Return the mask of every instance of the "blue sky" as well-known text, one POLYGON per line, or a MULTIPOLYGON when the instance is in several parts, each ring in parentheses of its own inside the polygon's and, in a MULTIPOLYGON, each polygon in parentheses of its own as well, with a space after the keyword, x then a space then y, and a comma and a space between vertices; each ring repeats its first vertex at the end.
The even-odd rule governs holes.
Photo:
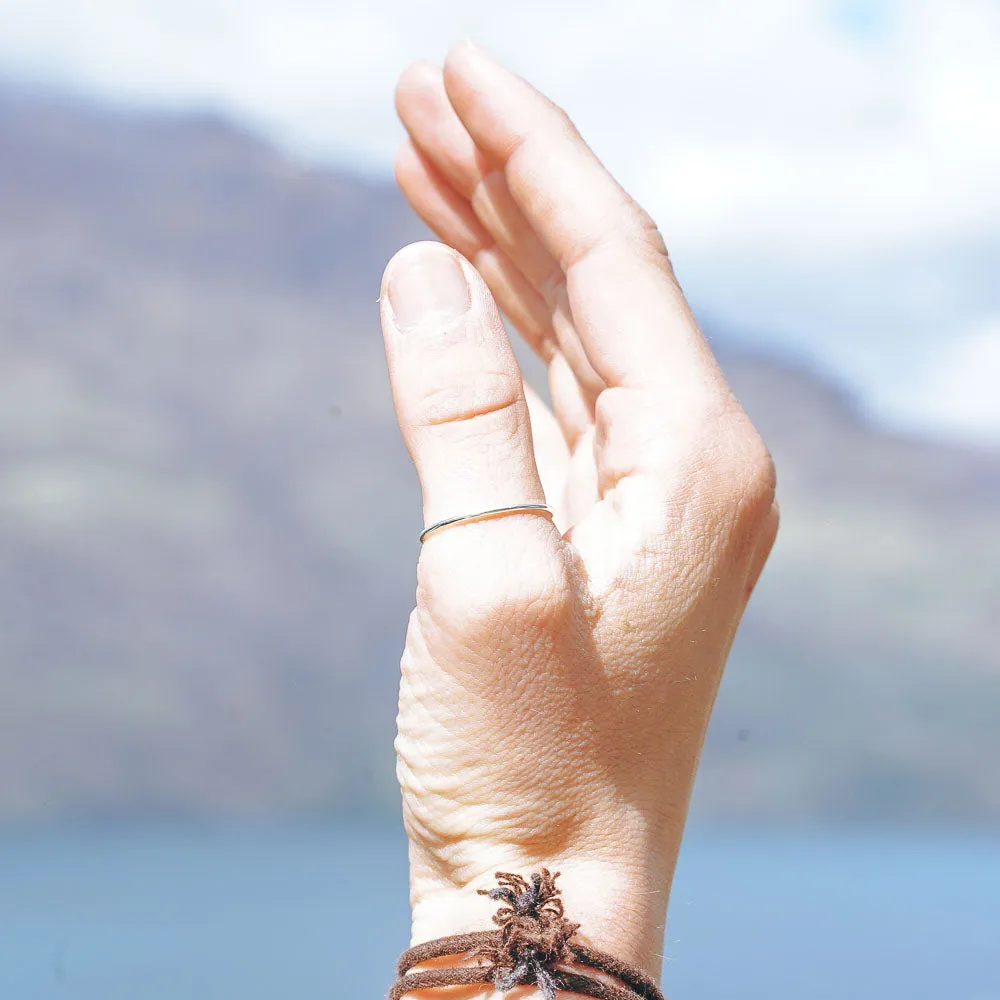
POLYGON ((400 135, 390 100, 395 75, 413 57, 439 58, 453 39, 471 35, 564 103, 595 148, 660 222, 687 289, 701 314, 714 325, 792 350, 843 377, 875 416, 897 426, 1000 445, 1000 280, 1000 35, 1000 5, 994 0, 628 0, 615 2, 511 0, 494 6, 451 0, 345 3, 326 0, 7 0, 2 0, 0 70, 18 79, 55 84, 130 103, 219 108, 303 156, 385 173, 400 135))
POLYGON ((849 33, 859 38, 877 42, 884 42, 892 36, 897 5, 886 0, 838 0, 832 4, 832 17, 849 33))

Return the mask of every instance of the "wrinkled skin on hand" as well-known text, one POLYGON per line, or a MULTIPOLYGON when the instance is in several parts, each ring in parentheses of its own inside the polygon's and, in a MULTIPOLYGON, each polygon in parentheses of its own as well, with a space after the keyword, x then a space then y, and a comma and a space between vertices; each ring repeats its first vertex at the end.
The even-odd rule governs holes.
POLYGON ((425 523, 508 504, 548 501, 556 519, 522 513, 455 525, 430 534, 420 554, 416 605, 406 635, 398 719, 398 770, 410 850, 414 941, 488 927, 492 906, 474 890, 492 884, 493 871, 559 870, 568 914, 591 942, 655 973, 659 967, 667 897, 705 729, 735 630, 773 542, 777 526, 773 468, 766 447, 729 389, 688 308, 655 225, 603 169, 560 110, 477 48, 465 42, 451 50, 443 71, 425 63, 411 67, 400 80, 396 103, 409 135, 397 158, 397 180, 414 208, 446 244, 415 244, 392 259, 383 282, 382 317, 393 392, 401 427, 421 480, 425 523), (525 387, 501 321, 499 309, 547 363, 552 410, 525 387))

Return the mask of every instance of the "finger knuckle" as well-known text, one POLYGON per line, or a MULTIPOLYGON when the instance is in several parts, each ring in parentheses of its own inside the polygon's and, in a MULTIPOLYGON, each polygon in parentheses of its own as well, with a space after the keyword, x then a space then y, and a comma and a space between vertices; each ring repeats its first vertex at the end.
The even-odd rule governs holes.
POLYGON ((776 490, 776 471, 773 459, 760 434, 741 410, 736 416, 729 416, 718 433, 712 453, 711 465, 713 484, 720 501, 739 518, 754 521, 764 521, 774 503, 776 490))
POLYGON ((668 253, 666 243, 658 226, 649 213, 627 192, 622 189, 614 231, 619 232, 638 256, 660 266, 668 259, 668 253))
POLYGON ((546 98, 545 102, 549 110, 549 128, 553 128, 563 135, 575 138, 579 138, 579 131, 569 113, 560 105, 546 98))
POLYGON ((516 408, 521 401, 521 388, 507 371, 478 370, 444 382, 426 386, 413 402, 411 419, 414 426, 429 427, 458 423, 502 415, 516 408))
POLYGON ((666 258, 668 254, 666 243, 659 227, 647 211, 632 198, 628 196, 628 204, 631 212, 633 225, 639 245, 656 258, 666 258))
POLYGON ((689 415, 696 481, 700 484, 700 492, 707 495, 716 506, 740 512, 755 513, 760 509, 766 514, 774 501, 776 486, 775 464, 764 441, 746 413, 729 391, 719 393, 705 393, 691 406, 689 415))

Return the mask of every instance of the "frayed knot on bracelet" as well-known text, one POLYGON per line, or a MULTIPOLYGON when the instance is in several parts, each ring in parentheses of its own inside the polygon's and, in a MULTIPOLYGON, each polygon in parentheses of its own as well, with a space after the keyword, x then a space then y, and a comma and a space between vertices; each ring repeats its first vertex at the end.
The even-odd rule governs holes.
POLYGON ((492 920, 501 929, 496 939, 477 948, 469 957, 485 959, 492 967, 495 988, 503 993, 521 985, 536 985, 546 1000, 555 1000, 557 984, 553 974, 555 964, 571 962, 574 957, 568 943, 581 925, 567 920, 556 878, 560 875, 542 867, 540 872, 533 873, 529 882, 519 875, 505 872, 496 873, 498 888, 477 891, 507 905, 499 907, 492 920))
POLYGON ((555 883, 558 874, 542 869, 527 880, 513 873, 496 873, 498 888, 477 891, 502 904, 492 919, 498 929, 452 935, 413 945, 402 954, 397 965, 398 977, 390 989, 388 1000, 402 1000, 413 992, 448 987, 490 985, 504 993, 519 986, 536 986, 547 1000, 555 1000, 557 991, 603 1000, 665 1000, 655 980, 642 970, 575 938, 580 925, 565 919, 560 892, 555 883), (477 964, 417 969, 418 965, 451 955, 477 964), (566 965, 597 970, 609 978, 594 978, 566 965))

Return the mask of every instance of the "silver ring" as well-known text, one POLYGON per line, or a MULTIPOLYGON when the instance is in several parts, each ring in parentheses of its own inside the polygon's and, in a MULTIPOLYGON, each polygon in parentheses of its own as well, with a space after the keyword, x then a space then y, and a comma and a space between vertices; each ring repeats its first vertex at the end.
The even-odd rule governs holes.
POLYGON ((430 534, 439 529, 459 523, 478 520, 518 512, 533 512, 552 517, 554 512, 546 503, 525 503, 491 509, 476 513, 451 517, 438 521, 423 529, 418 538, 422 544, 430 534))

